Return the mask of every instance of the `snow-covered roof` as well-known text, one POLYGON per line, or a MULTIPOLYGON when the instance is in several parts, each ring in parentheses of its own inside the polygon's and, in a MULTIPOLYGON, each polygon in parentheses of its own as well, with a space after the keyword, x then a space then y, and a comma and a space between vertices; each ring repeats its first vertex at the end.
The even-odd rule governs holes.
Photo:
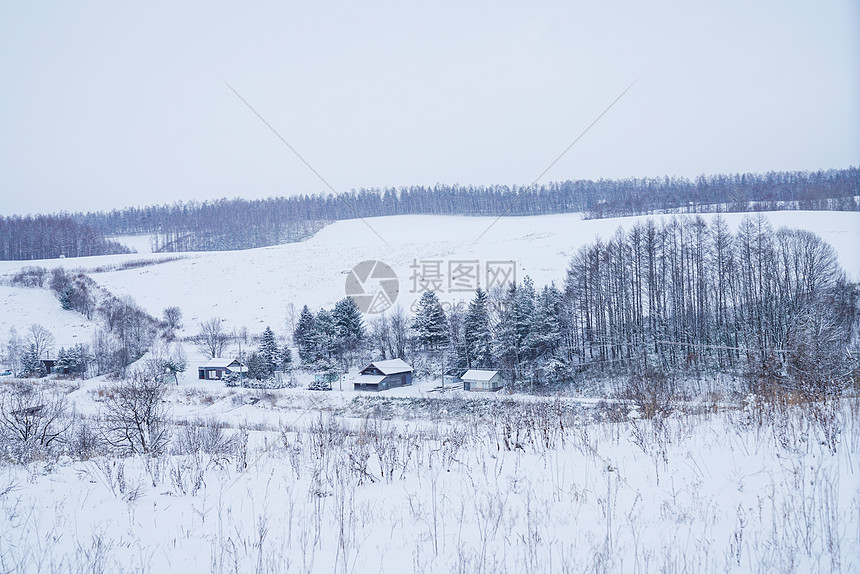
POLYGON ((354 380, 354 384, 377 384, 382 381, 385 377, 385 375, 360 375, 354 380))
POLYGON ((241 365, 236 359, 228 358, 212 358, 206 363, 200 366, 200 368, 208 369, 215 368, 226 368, 230 366, 234 363, 241 365))
POLYGON ((372 362, 370 365, 374 367, 384 374, 387 375, 413 371, 413 368, 400 358, 396 359, 392 359, 372 362))
POLYGON ((490 370, 470 369, 464 373, 461 377, 462 380, 475 381, 489 381, 498 374, 498 371, 490 370))

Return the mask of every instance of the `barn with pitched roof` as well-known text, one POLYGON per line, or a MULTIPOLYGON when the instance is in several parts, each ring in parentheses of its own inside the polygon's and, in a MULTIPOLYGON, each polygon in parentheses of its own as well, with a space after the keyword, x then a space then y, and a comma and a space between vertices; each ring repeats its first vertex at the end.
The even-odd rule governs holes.
POLYGON ((401 359, 392 359, 372 362, 360 371, 358 376, 353 382, 354 390, 381 391, 392 388, 412 385, 413 368, 401 359))

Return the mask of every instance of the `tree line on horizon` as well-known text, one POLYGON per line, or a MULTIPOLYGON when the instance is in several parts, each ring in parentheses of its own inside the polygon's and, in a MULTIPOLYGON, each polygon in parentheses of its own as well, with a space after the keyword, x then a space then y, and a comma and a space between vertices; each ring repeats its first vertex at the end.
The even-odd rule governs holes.
POLYGON ((74 220, 98 229, 107 235, 150 234, 154 237, 154 251, 218 250, 250 248, 302 240, 316 231, 326 222, 363 217, 418 214, 491 216, 500 215, 535 215, 580 212, 591 218, 649 214, 663 210, 713 211, 718 212, 790 209, 830 210, 858 210, 855 196, 860 196, 860 169, 852 167, 840 170, 701 176, 692 181, 685 178, 604 179, 556 182, 532 186, 474 186, 446 185, 364 189, 337 195, 330 194, 302 195, 252 200, 238 198, 199 202, 178 202, 166 205, 72 214, 74 220))
POLYGON ((120 210, 51 215, 0 217, 0 260, 21 260, 126 253, 128 249, 106 237, 114 235, 152 235, 153 252, 236 250, 300 241, 310 236, 327 222, 362 217, 417 214, 493 216, 502 214, 516 216, 582 212, 586 218, 617 217, 676 211, 699 212, 738 212, 793 209, 822 210, 857 210, 860 193, 860 169, 852 167, 838 170, 700 176, 694 180, 679 177, 582 180, 557 182, 531 186, 476 186, 444 185, 365 189, 337 195, 331 194, 300 195, 254 200, 238 198, 199 202, 179 202, 169 205, 124 208, 120 210))
POLYGON ((102 231, 90 225, 76 221, 67 215, 40 215, 21 217, 0 217, 0 260, 29 260, 131 253, 129 248, 117 242, 106 239, 102 231))

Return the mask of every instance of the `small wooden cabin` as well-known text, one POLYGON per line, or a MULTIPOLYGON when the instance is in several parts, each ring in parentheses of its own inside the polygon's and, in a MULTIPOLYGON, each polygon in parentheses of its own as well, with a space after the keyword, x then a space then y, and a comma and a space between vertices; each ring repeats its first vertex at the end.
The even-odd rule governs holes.
POLYGON ((223 358, 212 358, 209 362, 198 367, 198 378, 201 380, 222 380, 227 374, 246 372, 247 368, 242 363, 235 359, 223 358))
POLYGON ((464 390, 469 391, 496 391, 504 387, 499 371, 491 370, 470 369, 460 377, 463 382, 464 390))
POLYGON ((353 382, 354 390, 382 391, 392 388, 412 385, 412 367, 399 358, 381 361, 374 361, 360 371, 358 377, 353 382))

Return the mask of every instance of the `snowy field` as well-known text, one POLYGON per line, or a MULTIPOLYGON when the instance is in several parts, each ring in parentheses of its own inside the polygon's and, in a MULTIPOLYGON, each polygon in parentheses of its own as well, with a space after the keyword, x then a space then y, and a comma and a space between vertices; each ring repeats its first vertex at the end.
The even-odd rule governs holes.
MULTIPOLYGON (((282 333, 290 322, 290 304, 298 311, 305 303, 313 310, 330 306, 345 296, 345 279, 351 268, 363 260, 378 259, 390 265, 399 277, 400 291, 397 302, 408 310, 420 296, 420 287, 412 279, 425 263, 440 262, 441 299, 450 304, 469 301, 473 291, 451 292, 449 266, 459 261, 478 261, 482 287, 486 284, 486 263, 497 261, 514 261, 517 279, 528 275, 538 284, 563 283, 569 260, 578 248, 599 238, 609 239, 619 227, 627 228, 649 217, 584 220, 577 214, 524 217, 495 218, 446 216, 392 216, 335 222, 304 242, 243 251, 188 253, 177 261, 132 269, 91 273, 107 266, 135 260, 175 258, 177 254, 123 255, 34 262, 0 262, 0 276, 7 275, 26 265, 59 266, 87 270, 98 283, 117 295, 129 295, 152 315, 159 316, 165 307, 173 305, 182 308, 187 336, 196 334, 199 323, 217 316, 224 320, 228 329, 247 327, 252 332, 260 332, 268 325, 282 333), (387 242, 388 246, 368 228, 368 224, 387 242)), ((784 226, 812 230, 835 248, 842 266, 853 279, 860 279, 860 212, 783 212, 765 213, 775 229, 784 226)), ((0 332, 6 332, 11 324, 22 324, 18 304, 5 305, 0 321, 0 332)), ((749 214, 722 214, 733 229, 749 214)), ((672 216, 652 216, 658 221, 672 216)), ((716 215, 704 214, 706 222, 716 215)))
MULTIPOLYGON (((462 391, 430 392, 427 387, 398 395, 322 393, 301 390, 253 391, 206 383, 173 387, 167 397, 168 413, 175 426, 173 453, 153 457, 107 458, 99 456, 0 467, 0 572, 11 572, 549 572, 857 572, 860 567, 860 404, 846 402, 825 412, 795 405, 770 405, 750 400, 731 408, 710 399, 682 406, 665 419, 642 420, 635 409, 570 398, 467 396, 462 391)), ((68 394, 86 421, 94 419, 109 391, 94 380, 68 394)))

